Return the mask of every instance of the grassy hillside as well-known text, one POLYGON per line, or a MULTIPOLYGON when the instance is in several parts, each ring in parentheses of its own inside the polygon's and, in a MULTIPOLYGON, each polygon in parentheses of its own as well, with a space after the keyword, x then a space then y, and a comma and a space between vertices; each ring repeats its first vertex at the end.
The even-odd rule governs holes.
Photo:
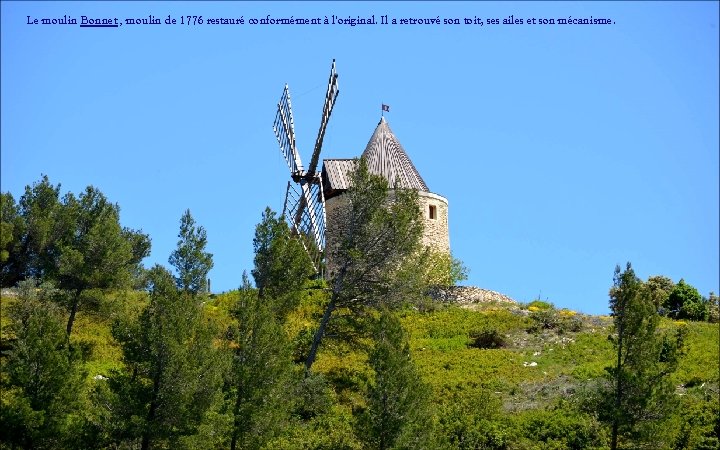
MULTIPOLYGON (((435 421, 442 448, 606 448, 608 430, 596 420, 592 410, 593 393, 613 360, 614 352, 608 337, 612 332, 612 319, 606 316, 587 316, 567 310, 557 310, 541 301, 527 305, 486 303, 467 309, 452 305, 437 305, 426 312, 408 308, 400 313, 409 341, 412 357, 424 380, 431 388, 435 421)), ((313 370, 324 375, 332 388, 328 413, 306 423, 299 423, 289 434, 273 444, 274 448, 361 448, 353 433, 354 418, 364 407, 363 395, 373 374, 367 364, 368 339, 354 333, 350 322, 339 319, 329 335, 343 337, 324 341, 313 370)), ((683 326, 688 330, 686 352, 673 378, 680 409, 665 422, 659 433, 660 448, 711 448, 714 423, 713 418, 718 414, 718 325, 698 322, 679 322, 663 319, 661 327, 669 331, 683 326)), ((91 387, 123 366, 121 349, 111 335, 112 324, 118 317, 138 315, 147 302, 146 294, 141 292, 105 294, 93 312, 79 312, 72 339, 83 351, 87 387, 91 387)), ((327 297, 322 289, 310 289, 299 307, 289 317, 285 329, 292 343, 297 361, 305 354, 327 297)), ((205 309, 222 330, 232 322, 229 312, 238 297, 237 291, 209 297, 205 309)), ((7 309, 16 299, 11 296, 3 296, 1 316, 7 318, 7 309)), ((12 339, 4 319, 2 325, 2 341, 12 339)))

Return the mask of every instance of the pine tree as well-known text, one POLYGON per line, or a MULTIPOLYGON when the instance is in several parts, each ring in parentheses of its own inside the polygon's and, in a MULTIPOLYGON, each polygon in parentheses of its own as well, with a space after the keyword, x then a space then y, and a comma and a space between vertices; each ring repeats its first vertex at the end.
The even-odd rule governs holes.
POLYGON ((243 274, 243 286, 240 292, 240 298, 233 313, 238 325, 233 331, 233 347, 235 347, 231 376, 231 397, 234 401, 233 414, 233 425, 230 448, 254 449, 259 448, 273 437, 283 428, 292 405, 290 400, 292 367, 289 350, 282 327, 277 321, 271 302, 259 298, 256 290, 252 289, 246 274, 243 274))
POLYGON ((408 269, 408 258, 418 253, 423 226, 418 205, 417 191, 396 189, 391 195, 386 179, 369 173, 366 162, 361 158, 351 177, 351 186, 344 195, 348 196, 350 206, 344 217, 346 223, 339 225, 345 234, 338 249, 328 249, 338 270, 331 281, 332 293, 314 337, 305 365, 308 373, 315 360, 318 348, 334 311, 339 308, 346 308, 356 316, 364 315, 368 308, 395 307, 423 292, 420 273, 408 269))
POLYGON ((60 310, 48 300, 49 290, 46 286, 38 287, 34 278, 20 283, 20 292, 16 303, 9 308, 10 330, 16 336, 6 361, 2 365, 0 423, 0 441, 12 447, 16 445, 26 448, 62 448, 69 433, 67 429, 68 418, 76 407, 81 384, 80 374, 78 368, 79 356, 70 348, 60 310))
POLYGON ((45 175, 41 181, 27 187, 17 207, 13 207, 11 197, 3 194, 3 229, 13 233, 7 259, 2 266, 2 283, 6 285, 28 278, 35 278, 43 282, 50 282, 63 291, 63 295, 69 314, 66 329, 67 335, 71 334, 76 314, 84 301, 84 294, 95 289, 121 289, 130 287, 143 259, 150 253, 150 238, 141 232, 121 227, 119 220, 119 208, 117 204, 113 204, 95 187, 89 186, 77 197, 70 193, 59 199, 60 185, 53 186, 45 175))
POLYGON ((257 225, 253 242, 255 255, 252 273, 258 292, 258 297, 271 299, 278 317, 282 317, 299 303, 301 293, 306 282, 313 273, 312 265, 308 255, 298 238, 293 236, 286 222, 282 217, 278 217, 270 208, 266 208, 263 214, 261 222, 257 225))
POLYGON ((680 328, 674 337, 657 331, 660 319, 653 294, 635 275, 630 263, 622 273, 619 266, 615 269, 614 284, 610 291, 610 306, 614 321, 616 336, 613 340, 616 350, 616 365, 607 370, 613 381, 612 398, 605 417, 611 424, 611 448, 616 450, 622 438, 636 443, 649 437, 647 429, 668 415, 674 405, 674 388, 668 376, 676 370, 683 349, 684 328, 680 328))
POLYGON ((212 254, 204 250, 207 244, 207 234, 204 228, 196 224, 188 208, 181 217, 177 248, 172 253, 168 261, 177 271, 176 283, 179 289, 194 295, 207 291, 207 276, 213 265, 212 254))
POLYGON ((119 222, 119 205, 110 203, 98 189, 90 186, 76 199, 71 193, 64 197, 59 221, 63 230, 63 234, 56 244, 55 249, 57 256, 56 264, 58 287, 65 290, 68 294, 70 314, 67 325, 67 335, 71 333, 76 314, 81 304, 83 293, 91 289, 120 289, 130 287, 141 260, 150 254, 150 238, 141 232, 122 228, 119 222))
POLYGON ((422 381, 411 360, 410 350, 399 320, 386 309, 381 312, 374 334, 374 347, 369 356, 369 362, 375 376, 367 395, 367 407, 360 420, 361 436, 369 448, 381 450, 396 448, 427 448, 431 435, 431 420, 428 402, 430 390, 422 381))
POLYGON ((50 281, 57 272, 56 253, 54 247, 57 241, 66 234, 65 225, 61 219, 62 215, 60 199, 60 185, 55 186, 51 184, 47 175, 43 175, 42 179, 31 186, 26 186, 24 194, 19 199, 19 212, 24 229, 18 245, 16 257, 11 263, 15 265, 13 272, 14 279, 10 280, 9 284, 29 278, 45 281, 50 281))
POLYGON ((22 258, 20 252, 21 239, 24 233, 25 224, 20 213, 20 209, 12 195, 9 192, 0 194, 0 286, 13 286, 20 280, 22 276, 20 264, 22 258))
POLYGON ((122 345, 126 371, 115 375, 110 383, 118 399, 114 407, 114 418, 122 425, 115 430, 117 440, 139 440, 142 449, 158 446, 178 447, 182 441, 197 434, 207 415, 221 401, 220 388, 228 366, 222 351, 215 343, 217 329, 203 314, 202 306, 197 299, 177 289, 172 275, 164 268, 157 266, 148 273, 151 282, 150 303, 137 321, 117 322, 113 329, 113 335, 122 345))

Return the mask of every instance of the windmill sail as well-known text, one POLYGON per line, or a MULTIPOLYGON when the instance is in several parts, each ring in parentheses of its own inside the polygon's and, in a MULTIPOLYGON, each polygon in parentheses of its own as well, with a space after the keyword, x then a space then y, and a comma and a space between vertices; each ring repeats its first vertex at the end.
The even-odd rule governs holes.
POLYGON ((327 87, 320 126, 307 172, 304 169, 296 145, 289 89, 286 85, 278 105, 273 128, 279 145, 289 167, 292 181, 297 184, 289 182, 286 193, 283 214, 290 223, 293 231, 297 234, 310 256, 316 271, 321 272, 323 252, 325 245, 325 207, 321 176, 316 172, 320 154, 329 119, 339 92, 335 67, 335 59, 333 61, 327 87))
POLYGON ((310 257, 316 272, 320 272, 322 267, 323 252, 325 245, 325 216, 323 190, 321 184, 305 184, 298 190, 298 185, 292 182, 288 182, 283 212, 284 216, 290 221, 293 232, 300 237, 303 244, 310 257), (306 204, 305 190, 310 190, 310 196, 314 201, 301 208, 301 204, 306 204))
POLYGON ((328 83, 320 126, 314 149, 308 169, 308 174, 313 175, 316 170, 323 141, 328 122, 334 106, 337 97, 339 93, 339 89, 337 79, 338 76, 335 67, 335 60, 333 60, 331 71, 328 83))
POLYGON ((280 100, 278 103, 276 116, 273 128, 279 145, 289 167, 293 177, 300 175, 303 171, 301 160, 296 147, 293 119, 288 85, 286 84, 280 100))

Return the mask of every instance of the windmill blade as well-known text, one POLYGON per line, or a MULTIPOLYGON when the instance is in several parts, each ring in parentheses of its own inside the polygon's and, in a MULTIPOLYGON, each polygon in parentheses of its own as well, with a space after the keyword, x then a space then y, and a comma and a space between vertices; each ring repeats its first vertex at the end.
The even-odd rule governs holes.
POLYGON ((322 249, 324 245, 324 206, 321 202, 319 196, 319 184, 312 182, 308 182, 305 180, 301 180, 301 195, 296 213, 294 217, 294 224, 304 230, 313 240, 318 247, 322 249))
POLYGON ((307 177, 313 177, 317 168, 320 153, 327 125, 335 103, 335 101, 339 93, 337 78, 338 78, 335 67, 335 60, 333 59, 323 110, 320 126, 313 153, 308 168, 307 177))
POLYGON ((283 206, 283 210, 281 215, 284 217, 294 217, 294 214, 297 209, 297 204, 299 197, 296 192, 291 181, 288 181, 285 198, 283 206))
POLYGON ((325 216, 324 205, 321 201, 322 193, 318 184, 303 182, 299 186, 294 183, 288 183, 284 205, 283 214, 289 222, 292 230, 299 238, 310 258, 315 271, 319 273, 321 271, 324 245, 324 238, 325 216), (310 204, 307 200, 308 192, 310 196, 310 204))
POLYGON ((303 168, 299 154, 297 150, 295 139, 294 128, 290 97, 288 85, 286 84, 280 100, 278 103, 276 116, 273 127, 278 143, 290 169, 291 174, 294 178, 299 176, 303 173, 303 168))

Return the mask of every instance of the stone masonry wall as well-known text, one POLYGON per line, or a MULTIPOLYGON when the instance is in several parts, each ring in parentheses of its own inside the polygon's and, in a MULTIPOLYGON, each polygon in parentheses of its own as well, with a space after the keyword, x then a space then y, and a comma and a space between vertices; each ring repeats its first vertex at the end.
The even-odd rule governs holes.
POLYGON ((331 279, 335 274, 337 268, 333 262, 332 256, 339 248, 342 241, 342 236, 346 235, 346 229, 348 225, 346 218, 346 212, 349 208, 349 203, 348 196, 342 194, 325 200, 326 223, 325 242, 326 278, 331 279))
MULTIPOLYGON (((419 205, 424 223, 424 230, 422 238, 422 245, 432 247, 438 251, 450 253, 448 225, 448 203, 446 199, 438 195, 426 192, 419 192, 419 205), (429 217, 430 205, 435 206, 436 215, 434 220, 429 217)), ((345 233, 349 222, 346 215, 349 208, 349 201, 347 195, 341 194, 326 200, 325 205, 326 218, 325 249, 327 278, 331 278, 337 269, 333 263, 332 254, 337 251, 341 242, 341 238, 345 233)))
POLYGON ((448 204, 447 199, 439 195, 427 192, 419 192, 419 202, 424 222, 424 231, 422 239, 423 245, 432 247, 437 250, 446 253, 450 252, 448 217, 448 204), (430 219, 430 206, 435 206, 436 212, 436 219, 430 219))
POLYGON ((436 287, 431 290, 429 294, 435 300, 448 303, 455 303, 464 306, 479 303, 493 302, 508 303, 516 303, 516 301, 506 295, 493 291, 473 286, 450 286, 446 287, 436 287))

